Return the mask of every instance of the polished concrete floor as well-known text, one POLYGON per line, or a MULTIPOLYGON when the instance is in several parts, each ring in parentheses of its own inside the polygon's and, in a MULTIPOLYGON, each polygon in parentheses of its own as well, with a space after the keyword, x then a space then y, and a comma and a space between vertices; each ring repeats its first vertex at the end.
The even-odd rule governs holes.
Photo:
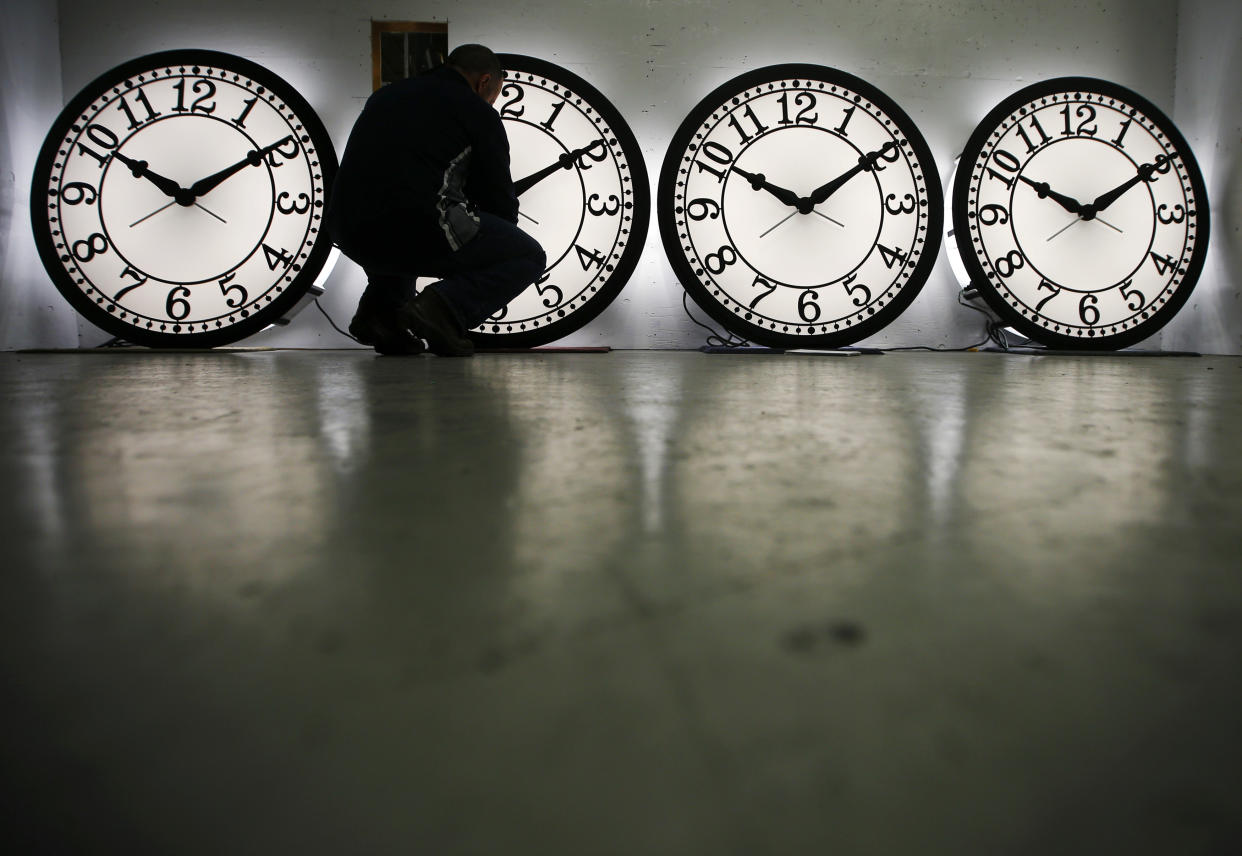
POLYGON ((708 356, 689 351, 378 359, 366 352, 280 352, 0 354, 0 464, 4 565, 0 594, 0 667, 8 852, 207 854, 888 854, 918 856, 1089 854, 1240 854, 1242 837, 1242 359, 911 354, 855 357, 708 356))

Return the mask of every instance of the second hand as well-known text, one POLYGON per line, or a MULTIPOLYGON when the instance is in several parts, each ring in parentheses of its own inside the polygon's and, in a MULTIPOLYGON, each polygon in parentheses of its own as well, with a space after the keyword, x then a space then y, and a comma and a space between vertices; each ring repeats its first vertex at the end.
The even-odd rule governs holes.
MULTIPOLYGON (((149 214, 137 220, 129 225, 130 229, 162 212, 177 203, 175 199, 157 209, 149 214)), ((202 210, 222 223, 228 224, 226 220, 195 201, 194 206, 202 210)))

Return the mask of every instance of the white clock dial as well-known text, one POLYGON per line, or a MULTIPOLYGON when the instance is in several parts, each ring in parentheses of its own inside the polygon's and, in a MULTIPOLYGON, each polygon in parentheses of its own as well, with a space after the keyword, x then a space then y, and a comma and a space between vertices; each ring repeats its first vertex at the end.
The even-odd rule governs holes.
POLYGON ((953 213, 956 239, 972 281, 995 310, 1027 336, 1055 347, 1106 349, 1124 347, 1150 335, 1170 319, 1187 298, 1200 272, 1208 238, 1208 207, 1203 182, 1191 150, 1171 122, 1148 101, 1116 84, 1084 78, 1063 78, 1035 84, 1006 99, 981 122, 966 147, 955 181, 953 213))
POLYGON ((172 51, 136 59, 103 75, 80 93, 57 120, 41 152, 32 190, 32 220, 43 260, 62 294, 88 319, 125 340, 156 346, 215 346, 246 336, 289 314, 307 293, 330 248, 320 228, 325 193, 337 165, 331 143, 313 111, 293 89, 268 71, 241 58, 209 51, 172 51))
POLYGON ((474 329, 471 337, 480 347, 533 346, 559 339, 596 317, 624 287, 640 256, 649 220, 650 192, 640 148, 620 114, 593 86, 559 66, 530 57, 501 54, 507 78, 497 103, 510 142, 511 168, 520 202, 519 226, 542 244, 549 263, 542 277, 497 314, 474 329))
POLYGON ((940 242, 941 202, 933 160, 917 128, 891 100, 865 82, 838 70, 809 65, 785 65, 756 70, 730 81, 705 98, 683 122, 664 159, 659 196, 663 243, 680 280, 699 305, 736 334, 763 344, 795 347, 844 345, 877 331, 908 306, 929 275, 940 242))

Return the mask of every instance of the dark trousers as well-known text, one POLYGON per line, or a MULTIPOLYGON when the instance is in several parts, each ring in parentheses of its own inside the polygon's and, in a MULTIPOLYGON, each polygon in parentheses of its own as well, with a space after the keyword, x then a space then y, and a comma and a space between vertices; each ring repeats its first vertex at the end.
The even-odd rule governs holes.
POLYGON ((468 330, 480 324, 505 306, 542 275, 546 263, 544 251, 536 241, 512 223, 485 212, 479 212, 480 226, 478 233, 458 251, 451 251, 445 242, 443 253, 423 253, 405 260, 372 265, 365 258, 356 259, 363 267, 369 280, 362 300, 378 309, 399 307, 414 296, 416 276, 429 276, 438 278, 427 288, 437 292, 451 308, 463 328, 468 330))

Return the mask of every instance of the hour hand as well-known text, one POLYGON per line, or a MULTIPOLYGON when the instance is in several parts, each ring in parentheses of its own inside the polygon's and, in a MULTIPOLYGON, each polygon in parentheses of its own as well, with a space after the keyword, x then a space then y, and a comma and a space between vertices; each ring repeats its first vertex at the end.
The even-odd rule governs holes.
POLYGON ((137 178, 143 178, 150 182, 166 195, 175 199, 185 194, 185 190, 176 182, 151 171, 148 164, 145 160, 134 160, 118 152, 114 152, 113 157, 129 168, 132 174, 137 178))
POLYGON ((1081 203, 1071 197, 1053 190, 1047 182, 1037 182, 1024 175, 1020 175, 1019 180, 1032 187, 1040 198, 1049 198, 1055 201, 1070 213, 1080 213, 1083 207, 1081 203))
POLYGON ((746 179, 754 190, 765 190, 771 194, 783 203, 792 207, 798 208, 801 202, 800 198, 796 193, 768 182, 763 174, 750 173, 736 166, 730 166, 731 170, 746 179))

